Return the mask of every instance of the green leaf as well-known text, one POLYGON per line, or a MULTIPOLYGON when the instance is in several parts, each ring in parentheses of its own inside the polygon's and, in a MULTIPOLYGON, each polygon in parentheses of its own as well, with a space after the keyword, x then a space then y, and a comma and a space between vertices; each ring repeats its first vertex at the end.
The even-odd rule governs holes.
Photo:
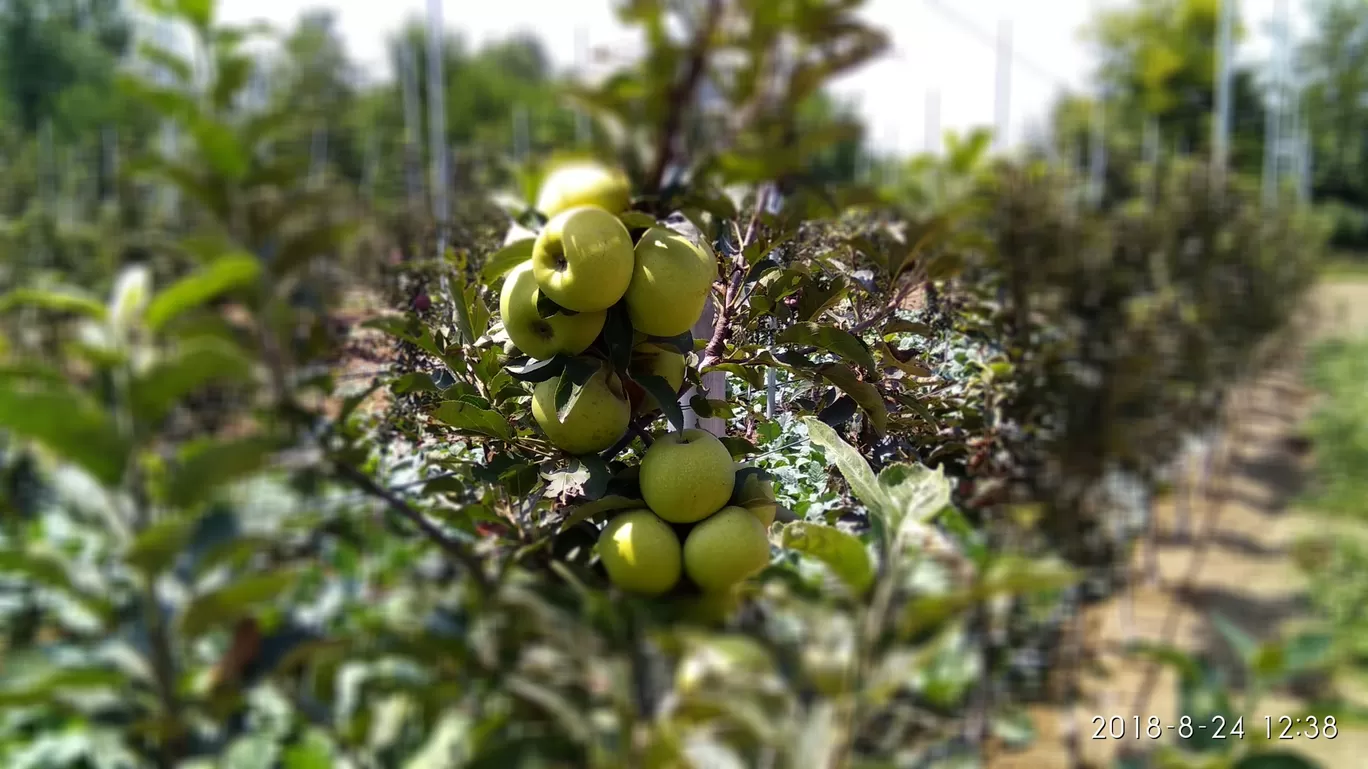
POLYGON ((833 527, 819 524, 800 521, 786 524, 780 529, 779 542, 781 547, 799 552, 822 561, 838 577, 858 594, 863 594, 873 582, 874 572, 865 544, 858 538, 833 527))
POLYGON ((254 364, 239 347, 227 341, 211 337, 201 337, 190 340, 166 358, 159 361, 134 380, 131 396, 135 415, 142 423, 155 425, 171 411, 180 400, 211 383, 235 383, 251 381, 254 364))
POLYGON ((29 583, 59 592, 77 602, 101 620, 106 622, 113 614, 113 605, 104 597, 89 593, 78 586, 70 575, 72 566, 55 555, 14 550, 0 550, 0 573, 21 576, 29 583))
POLYGON ((506 440, 510 438, 512 434, 508 420, 497 412, 460 401, 447 401, 440 404, 431 416, 435 419, 455 429, 506 440))
POLYGON ((539 383, 559 376, 564 370, 568 357, 559 355, 552 358, 541 360, 526 358, 519 359, 506 365, 504 370, 512 377, 520 382, 539 383))
POLYGON ((887 407, 881 393, 875 385, 860 379, 854 370, 848 366, 837 364, 825 364, 816 368, 815 373, 825 378, 855 401, 867 415, 871 425, 878 434, 882 435, 887 429, 887 407))
POLYGON ((749 284, 758 280, 771 270, 778 269, 779 266, 774 260, 766 258, 758 261, 748 269, 743 281, 744 284, 749 284))
POLYGON ((269 260, 268 267, 271 274, 275 276, 284 276, 305 265, 315 258, 325 256, 338 250, 355 231, 359 225, 357 221, 350 220, 332 224, 314 227, 287 239, 273 259, 269 260))
POLYGON ((759 448, 752 442, 743 438, 732 436, 724 436, 719 439, 728 450, 734 459, 740 459, 753 454, 759 453, 759 448))
POLYGON ((816 347, 836 355, 869 371, 877 371, 877 364, 870 349, 858 338, 846 331, 832 326, 813 323, 802 323, 787 328, 776 337, 776 342, 784 344, 816 347))
POLYGON ((171 567, 189 542, 194 530, 194 519, 183 516, 165 518, 144 529, 131 544, 124 558, 127 563, 150 578, 162 573, 171 567))
POLYGON ((934 281, 944 280, 958 275, 963 269, 965 265, 964 257, 960 254, 952 252, 942 252, 932 257, 928 263, 926 270, 927 279, 934 281))
POLYGON ((992 721, 992 733, 1011 750, 1022 750, 1036 740, 1036 733, 1034 724, 1028 712, 1024 710, 1017 710, 995 716, 992 721))
POLYGON ((427 372, 411 372, 401 376, 393 381, 390 386, 392 391, 397 395, 402 395, 429 392, 441 392, 440 388, 435 383, 431 374, 427 372))
POLYGON ((806 426, 812 442, 822 448, 826 456, 836 467, 846 480, 854 496, 874 513, 887 519, 892 504, 869 465, 854 447, 842 440, 835 430, 814 417, 808 416, 799 420, 806 426))
POLYGON ((931 327, 924 323, 911 321, 899 318, 895 318, 886 323, 880 330, 881 335, 886 338, 898 334, 911 334, 924 337, 933 335, 934 331, 931 327))
POLYGON ((906 360, 900 355, 900 351, 894 349, 881 340, 877 343, 876 348, 882 353, 886 363, 891 365, 912 376, 924 378, 933 376, 934 372, 911 357, 911 353, 906 353, 906 360))
POLYGON ((189 508, 207 500, 220 488, 254 475, 269 465, 280 443, 272 437, 256 436, 218 442, 197 443, 188 448, 182 461, 171 472, 166 491, 166 503, 181 508, 189 508))
POLYGON ((443 348, 439 345, 430 328, 423 325, 414 317, 386 316, 371 319, 362 323, 362 328, 374 329, 416 346, 435 357, 442 358, 445 353, 443 348))
POLYGON ((1319 669, 1330 663, 1334 644, 1333 636, 1328 633, 1308 632, 1292 637, 1285 642, 1285 666, 1289 673, 1298 673, 1319 669))
POLYGON ((558 532, 563 532, 584 521, 589 520, 606 513, 622 510, 645 508, 645 503, 643 499, 616 495, 609 495, 596 500, 579 505, 571 509, 566 517, 558 527, 558 532))
POLYGON ((610 362, 615 371, 626 372, 632 359, 634 333, 625 302, 621 302, 608 309, 602 333, 603 343, 610 362))
POLYGON ((627 229, 648 229, 656 226, 657 221, 654 216, 640 211, 627 211, 620 214, 619 218, 627 229))
POLYGON ((472 737, 471 733, 478 725, 477 721, 463 709, 450 708, 440 713, 429 731, 421 748, 402 765, 402 769, 450 769, 453 765, 452 757, 458 755, 463 748, 470 743, 472 737))
POLYGON ((152 282, 151 269, 145 264, 134 264, 123 268, 116 277, 107 308, 107 313, 110 324, 120 334, 132 328, 138 323, 150 297, 152 282))
POLYGON ((72 287, 54 287, 52 288, 16 288, 0 297, 0 312, 6 312, 23 307, 30 307, 54 312, 75 314, 101 321, 107 317, 107 308, 99 299, 78 288, 72 287))
POLYGON ((130 444, 119 432, 111 417, 102 408, 79 393, 58 385, 46 384, 36 391, 20 389, 24 383, 0 379, 0 427, 24 438, 36 441, 65 460, 80 467, 104 484, 114 486, 123 475, 131 448, 130 444))
POLYGON ((284 769, 332 769, 335 765, 333 745, 323 732, 315 728, 310 728, 300 739, 285 750, 281 760, 284 769))
POLYGON ((564 469, 542 476, 547 480, 546 495, 562 499, 581 498, 592 500, 601 496, 605 493, 612 478, 612 473, 606 461, 595 455, 588 455, 572 459, 564 469))
POLYGON ((858 412, 858 404, 848 396, 840 396, 829 405, 821 410, 817 415, 818 419, 834 428, 838 428, 849 421, 858 412))
POLYGON ((1251 754, 1244 757, 1234 764, 1233 769, 1321 769, 1321 764, 1301 755, 1288 751, 1272 751, 1251 754))
POLYGON ((934 471, 920 464, 898 463, 886 467, 878 474, 878 483, 885 497, 896 512, 897 520, 921 523, 930 520, 950 504, 951 484, 944 474, 943 467, 934 471))
POLYGON ((1033 559, 1017 556, 1005 556, 993 563, 973 586, 944 594, 919 597, 910 602, 899 623, 900 631, 906 636, 911 636, 958 616, 972 606, 1001 597, 1025 595, 1061 589, 1077 582, 1078 574, 1061 562, 1050 559, 1033 559))
POLYGON ((1213 625, 1237 653, 1238 657, 1245 666, 1250 665, 1259 649, 1259 642, 1243 629, 1233 623, 1223 615, 1218 613, 1212 615, 1210 619, 1213 625))
POLYGON ((668 347, 683 355, 687 355, 695 350, 695 342, 692 331, 687 331, 679 335, 671 337, 648 337, 647 341, 651 344, 663 347, 668 347))
POLYGON ((562 421, 566 420, 583 393, 586 384, 602 367, 602 363, 593 359, 582 357, 567 358, 565 367, 561 374, 555 394, 555 404, 557 411, 557 418, 562 421))
POLYGON ((226 586, 196 597, 186 608, 181 618, 181 630, 187 639, 194 639, 215 628, 230 624, 246 616, 263 604, 269 604, 287 594, 299 577, 295 572, 281 572, 249 574, 226 586))
POLYGON ((684 423, 683 412, 679 402, 678 394, 663 377, 656 375, 637 375, 632 378, 660 405, 661 410, 675 430, 682 430, 684 423))
POLYGON ((142 41, 137 47, 138 55, 153 64, 171 73, 179 83, 185 84, 191 82, 193 78, 193 65, 183 57, 173 51, 149 41, 142 41))
POLYGON ((916 232, 912 247, 897 266, 891 270, 890 278, 895 280, 905 272, 914 268, 921 259, 926 249, 942 238, 949 229, 951 221, 947 216, 941 215, 913 225, 916 232))
POLYGON ((843 300, 847 295, 849 288, 849 281, 843 276, 838 276, 824 285, 814 278, 805 280, 798 296, 798 301, 794 311, 797 319, 804 321, 816 321, 820 316, 843 300))
POLYGON ((573 311, 567 309, 559 305, 550 298, 542 291, 538 290, 536 293, 536 309, 540 318, 549 318, 557 314, 572 316, 578 314, 573 311))
POLYGON ((181 314, 197 308, 227 293, 254 283, 261 273, 261 265, 256 257, 247 253, 235 253, 222 256, 188 276, 178 281, 156 295, 147 309, 146 321, 149 328, 156 331, 181 314))
POLYGON ((50 705, 64 694, 106 689, 125 690, 130 684, 128 677, 117 669, 91 666, 81 667, 64 667, 46 670, 34 680, 25 681, 23 686, 0 691, 0 708, 8 708, 50 705))
POLYGON ((197 120, 189 121, 188 130, 199 152, 200 157, 212 171, 232 183, 240 182, 245 176, 249 167, 249 158, 231 127, 200 115, 197 120))
POLYGON ((481 270, 482 280, 487 284, 491 284, 518 266, 531 258, 536 238, 527 238, 510 243, 502 247, 487 258, 481 270))

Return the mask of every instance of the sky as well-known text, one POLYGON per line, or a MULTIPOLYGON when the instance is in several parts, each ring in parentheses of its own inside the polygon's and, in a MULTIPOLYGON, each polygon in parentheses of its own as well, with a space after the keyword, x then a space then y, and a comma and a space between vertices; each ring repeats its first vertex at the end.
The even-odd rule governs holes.
MULTIPOLYGON (((1027 134, 1027 127, 1043 119, 1056 96, 1064 90, 1082 88, 1093 60, 1078 33, 1096 8, 1117 5, 1124 0, 869 0, 864 12, 868 21, 890 32, 894 49, 886 57, 832 84, 836 92, 854 101, 870 127, 872 144, 881 149, 908 152, 927 149, 928 113, 939 114, 939 130, 929 131, 937 139, 942 131, 993 125, 995 119, 996 37, 1003 22, 1009 24, 1013 53, 1008 102, 1008 145, 1018 144, 1027 134)), ((440 0, 446 26, 460 30, 473 42, 496 40, 518 31, 536 32, 559 67, 573 67, 584 47, 619 58, 632 55, 638 45, 633 33, 617 23, 610 0, 440 0)), ((287 28, 306 10, 322 7, 333 9, 352 56, 373 76, 387 77, 385 42, 408 18, 425 14, 429 0, 220 0, 220 17, 227 22, 262 20, 287 28)), ((1247 35, 1238 55, 1242 58, 1265 55, 1269 49, 1267 25, 1277 0, 1239 0, 1247 35)), ((1291 0, 1294 35, 1306 29, 1305 0, 1291 0)))

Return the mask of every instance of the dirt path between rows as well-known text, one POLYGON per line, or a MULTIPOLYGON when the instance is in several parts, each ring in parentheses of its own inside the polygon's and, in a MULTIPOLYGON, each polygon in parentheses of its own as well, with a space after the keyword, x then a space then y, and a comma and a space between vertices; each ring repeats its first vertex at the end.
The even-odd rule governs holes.
MULTIPOLYGON (((1130 641, 1160 641, 1166 628, 1177 631, 1167 640, 1191 653, 1206 655, 1233 675, 1235 657, 1212 618, 1219 615, 1262 641, 1308 621, 1305 581, 1289 551, 1300 535, 1325 523, 1314 515, 1295 509, 1295 499, 1307 480, 1310 458, 1298 436, 1298 427, 1314 405, 1311 393, 1301 382, 1294 363, 1265 376, 1240 392, 1241 409, 1229 432, 1229 459, 1225 476, 1213 479, 1209 503, 1195 498, 1191 517, 1196 537, 1181 537, 1173 499, 1158 504, 1158 582, 1137 578, 1130 597, 1123 593, 1092 607, 1085 613, 1086 639, 1094 660, 1083 675, 1081 700, 1070 718, 1067 708, 1041 705, 1030 710, 1038 738, 1027 750, 992 756, 989 769, 1062 769, 1071 766, 1065 740, 1071 724, 1077 726, 1082 759, 1091 767, 1109 767, 1124 743, 1109 738, 1094 739, 1096 717, 1122 716, 1126 722, 1126 740, 1132 745, 1173 744, 1174 736, 1135 740, 1133 715, 1149 664, 1122 651, 1130 641), (1200 546, 1206 550, 1194 579, 1188 584, 1190 565, 1200 546), (1215 521, 1204 520, 1215 507, 1215 521)), ((1316 335, 1368 332, 1368 282, 1326 284, 1318 289, 1316 335)), ((1303 751, 1327 769, 1368 768, 1368 729, 1342 728, 1335 740, 1295 738, 1278 746, 1303 751)), ((1267 717, 1313 715, 1297 697, 1286 691, 1265 697, 1254 713, 1245 714, 1245 742, 1262 741, 1267 717)), ((1180 717, 1175 673, 1162 671, 1140 721, 1156 715, 1167 725, 1180 717)), ((1141 547, 1132 563, 1132 574, 1144 574, 1151 554, 1141 547)))

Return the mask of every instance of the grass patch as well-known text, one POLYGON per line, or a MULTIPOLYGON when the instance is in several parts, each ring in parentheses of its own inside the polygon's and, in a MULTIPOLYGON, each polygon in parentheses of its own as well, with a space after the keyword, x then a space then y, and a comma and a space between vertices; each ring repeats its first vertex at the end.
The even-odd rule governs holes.
POLYGON ((1368 259, 1361 255, 1353 255, 1349 256, 1341 255, 1327 259, 1321 269, 1322 277, 1331 280, 1368 278, 1368 259))
POLYGON ((1316 459, 1313 484, 1307 502, 1316 509, 1328 513, 1368 520, 1368 338, 1328 340, 1312 349, 1308 362, 1308 381, 1324 398, 1307 423, 1307 434, 1313 444, 1316 459))

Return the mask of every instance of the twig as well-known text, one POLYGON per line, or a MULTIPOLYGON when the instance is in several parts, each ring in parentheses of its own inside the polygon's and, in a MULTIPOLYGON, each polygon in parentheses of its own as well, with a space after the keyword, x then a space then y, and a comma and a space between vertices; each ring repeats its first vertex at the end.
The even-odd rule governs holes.
POLYGON ((736 303, 736 296, 740 289, 744 278, 744 272, 740 270, 735 270, 723 298, 714 327, 713 334, 705 348, 703 356, 699 366, 700 370, 709 368, 720 360, 730 328, 732 317, 736 303))
POLYGON ((387 503, 391 509, 412 523, 428 538, 463 565, 482 589, 488 589, 491 585, 483 570, 483 563, 474 552, 462 543, 448 536, 408 503, 391 491, 380 486, 364 473, 349 465, 339 462, 333 463, 339 474, 356 485, 368 494, 387 503))
POLYGON ((883 308, 851 328, 851 333, 858 334, 862 333, 889 316, 903 303, 914 288, 924 283, 924 281, 910 280, 898 289, 883 308))
POLYGON ((744 236, 739 243, 736 253, 732 256, 731 275, 716 317, 713 334, 705 348, 699 367, 700 371, 707 369, 721 360, 726 340, 737 305, 737 298, 743 283, 746 272, 745 251, 754 240, 756 234, 761 213, 767 208, 772 191, 772 185, 767 184, 762 186, 757 196, 754 209, 744 236))

